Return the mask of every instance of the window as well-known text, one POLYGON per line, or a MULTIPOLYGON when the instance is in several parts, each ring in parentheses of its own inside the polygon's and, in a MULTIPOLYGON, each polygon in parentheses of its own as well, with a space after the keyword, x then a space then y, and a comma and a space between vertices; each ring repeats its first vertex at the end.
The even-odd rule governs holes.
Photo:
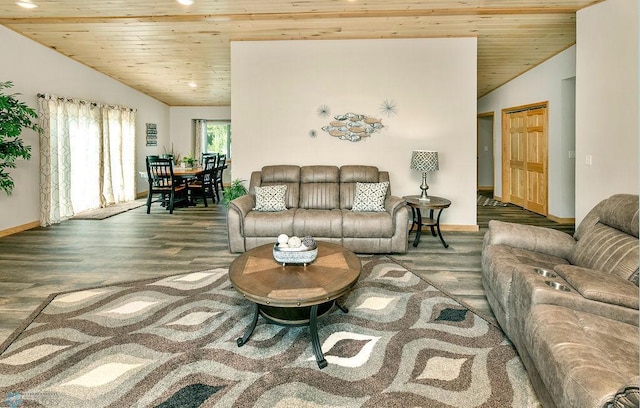
POLYGON ((135 199, 135 131, 136 113, 134 109, 48 95, 38 94, 39 110, 42 120, 43 134, 40 139, 41 160, 40 164, 41 176, 41 225, 45 226, 60 222, 71 217, 79 212, 135 199))
POLYGON ((204 147, 203 151, 209 153, 216 153, 225 154, 228 160, 231 156, 231 123, 228 121, 206 121, 206 130, 204 147))

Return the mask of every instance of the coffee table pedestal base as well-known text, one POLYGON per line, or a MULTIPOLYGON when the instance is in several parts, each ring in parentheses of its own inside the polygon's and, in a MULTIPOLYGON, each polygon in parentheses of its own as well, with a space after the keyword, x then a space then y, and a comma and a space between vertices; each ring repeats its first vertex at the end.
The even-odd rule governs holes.
POLYGON ((259 315, 272 323, 289 326, 294 326, 309 325, 312 344, 318 367, 321 369, 325 368, 328 364, 322 351, 318 335, 317 324, 318 319, 330 313, 333 308, 334 304, 344 313, 348 313, 348 309, 334 300, 324 303, 307 307, 290 308, 276 307, 254 304, 254 311, 252 321, 243 337, 237 339, 237 343, 238 347, 242 347, 249 339, 255 329, 259 315))

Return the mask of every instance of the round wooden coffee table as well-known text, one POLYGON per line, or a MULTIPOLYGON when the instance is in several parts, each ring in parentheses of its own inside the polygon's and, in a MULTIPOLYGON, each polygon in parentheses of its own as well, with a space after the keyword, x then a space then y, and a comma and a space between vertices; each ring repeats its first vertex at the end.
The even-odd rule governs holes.
POLYGON ((308 265, 282 265, 273 259, 273 244, 264 245, 247 251, 234 260, 229 269, 229 278, 234 288, 246 298, 255 304, 253 319, 243 337, 237 339, 238 347, 243 346, 248 340, 256 326, 259 315, 272 322, 284 325, 309 325, 312 343, 318 366, 323 369, 327 364, 320 345, 317 329, 317 319, 329 313, 336 304, 343 312, 348 313, 347 309, 335 301, 350 291, 356 283, 361 271, 361 260, 352 252, 338 245, 318 241, 318 257, 308 265))

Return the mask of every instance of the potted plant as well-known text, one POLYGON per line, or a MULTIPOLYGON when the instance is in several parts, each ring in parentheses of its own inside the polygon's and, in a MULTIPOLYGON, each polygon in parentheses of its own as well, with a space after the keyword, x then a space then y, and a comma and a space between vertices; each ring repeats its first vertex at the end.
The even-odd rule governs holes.
POLYGON ((173 159, 174 165, 178 165, 180 161, 180 154, 178 153, 174 153, 173 142, 171 145, 171 149, 167 151, 166 147, 163 147, 164 152, 165 153, 160 156, 164 158, 169 158, 173 159))
POLYGON ((190 168, 194 167, 195 164, 197 160, 194 158, 190 156, 185 156, 182 160, 186 167, 190 168))
POLYGON ((24 103, 15 98, 18 94, 6 94, 3 89, 13 87, 11 80, 6 82, 0 82, 0 189, 4 190, 7 195, 11 195, 14 187, 14 182, 12 178, 5 169, 16 168, 16 159, 21 158, 28 160, 31 156, 31 146, 25 146, 23 141, 19 136, 25 128, 41 133, 42 129, 37 123, 37 114, 35 110, 29 107, 24 103))
POLYGON ((231 183, 228 187, 223 190, 223 202, 226 208, 228 207, 230 202, 236 198, 248 194, 248 189, 243 185, 244 180, 236 179, 231 182, 231 183))

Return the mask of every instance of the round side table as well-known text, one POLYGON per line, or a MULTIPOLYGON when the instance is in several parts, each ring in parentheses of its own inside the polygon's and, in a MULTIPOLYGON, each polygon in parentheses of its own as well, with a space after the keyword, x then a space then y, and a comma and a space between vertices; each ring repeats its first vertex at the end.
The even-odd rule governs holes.
POLYGON ((413 230, 414 226, 417 226, 416 236, 413 243, 413 247, 417 247, 421 238, 422 226, 426 226, 430 227, 432 235, 436 237, 436 231, 445 249, 449 246, 445 241, 440 230, 440 218, 443 210, 451 206, 451 201, 445 198, 433 196, 429 196, 428 200, 421 200, 419 195, 409 195, 403 197, 411 208, 412 212, 412 224, 410 229, 410 233, 413 230), (429 210, 429 218, 423 218, 421 210, 429 210), (437 210, 437 214, 434 218, 435 212, 437 210))

